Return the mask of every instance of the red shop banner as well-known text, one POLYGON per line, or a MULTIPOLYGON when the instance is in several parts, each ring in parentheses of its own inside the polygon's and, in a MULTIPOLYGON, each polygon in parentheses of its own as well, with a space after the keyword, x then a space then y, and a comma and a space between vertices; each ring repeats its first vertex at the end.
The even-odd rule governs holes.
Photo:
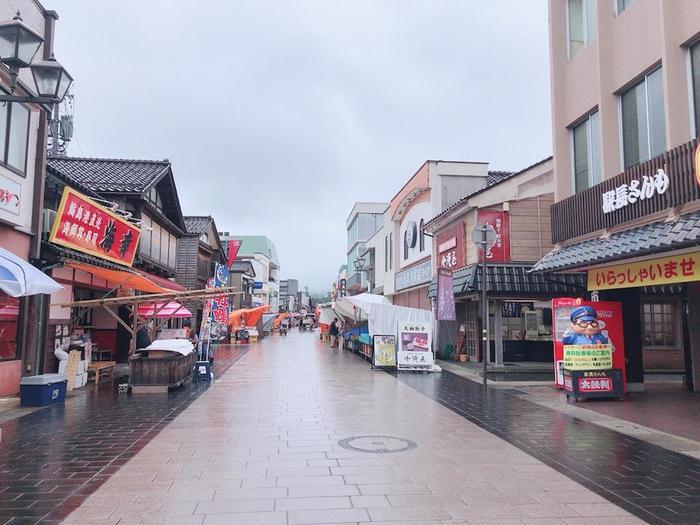
POLYGON ((511 260, 510 245, 510 231, 509 216, 507 212, 490 210, 478 210, 477 221, 478 226, 488 224, 493 227, 497 235, 495 244, 487 253, 486 257, 489 262, 507 262, 511 260))
POLYGON ((597 302, 585 301, 580 298, 554 298, 552 302, 555 375, 555 385, 560 388, 564 388, 565 384, 564 363, 566 345, 577 345, 584 349, 588 346, 595 346, 601 343, 612 346, 612 369, 620 369, 622 373, 623 384, 626 384, 625 373, 625 351, 622 312, 622 303, 601 301, 597 302), (589 307, 587 323, 576 323, 575 311, 580 311, 584 307, 589 307))
POLYGON ((51 243, 59 245, 85 253, 123 265, 132 266, 140 238, 140 229, 135 225, 85 196, 68 187, 65 187, 49 239, 51 243))
POLYGON ((460 221, 460 223, 441 232, 436 235, 437 253, 437 267, 449 270, 455 270, 465 266, 465 225, 460 221))

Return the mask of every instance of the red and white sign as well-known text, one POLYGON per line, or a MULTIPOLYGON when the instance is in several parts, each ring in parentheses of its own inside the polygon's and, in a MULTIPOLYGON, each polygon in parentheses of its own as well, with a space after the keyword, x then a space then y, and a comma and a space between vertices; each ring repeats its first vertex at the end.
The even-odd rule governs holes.
POLYGON ((63 246, 126 266, 131 266, 135 256, 141 233, 139 228, 125 219, 69 187, 65 187, 49 239, 51 243, 63 246))
POLYGON ((19 215, 20 211, 21 193, 21 185, 18 183, 5 177, 0 177, 0 210, 6 211, 15 215, 19 215))
POLYGON ((465 226, 461 221, 460 223, 441 232, 436 235, 437 253, 437 267, 451 270, 455 270, 465 266, 465 257, 464 253, 465 239, 465 226))
MULTIPOLYGON (((595 312, 595 325, 601 337, 607 338, 607 344, 612 345, 612 368, 622 370, 623 383, 626 384, 625 375, 625 346, 622 316, 622 303, 616 302, 595 302, 585 301, 580 298, 553 298, 552 303, 552 309, 554 340, 555 386, 571 389, 571 385, 564 384, 569 379, 564 376, 564 351, 565 341, 569 341, 569 344, 575 344, 576 334, 579 330, 571 320, 571 315, 574 310, 584 306, 590 306, 595 312)), ((606 378, 596 376, 595 380, 601 380, 606 378)), ((592 325, 588 323, 588 328, 592 325)))
POLYGON ((228 267, 231 268, 239 251, 242 244, 242 240, 228 240, 228 267))
POLYGON ((578 379, 578 388, 580 392, 611 392, 614 390, 613 381, 611 377, 593 378, 582 377, 578 379))
POLYGON ((487 253, 486 257, 489 262, 507 262, 511 260, 510 245, 510 231, 509 216, 507 212, 490 210, 478 210, 477 221, 477 226, 488 224, 492 226, 496 233, 496 242, 487 253))

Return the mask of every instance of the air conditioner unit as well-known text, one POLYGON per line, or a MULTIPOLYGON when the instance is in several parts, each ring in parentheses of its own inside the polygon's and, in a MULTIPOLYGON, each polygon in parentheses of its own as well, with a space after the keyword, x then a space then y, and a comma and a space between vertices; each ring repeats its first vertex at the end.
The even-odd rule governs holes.
POLYGON ((43 232, 47 238, 52 229, 54 222, 56 218, 56 211, 48 209, 43 209, 43 232))

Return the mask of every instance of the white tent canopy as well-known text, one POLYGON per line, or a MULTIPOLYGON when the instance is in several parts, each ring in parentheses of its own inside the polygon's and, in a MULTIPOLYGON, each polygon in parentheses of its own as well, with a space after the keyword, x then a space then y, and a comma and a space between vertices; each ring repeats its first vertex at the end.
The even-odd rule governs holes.
POLYGON ((13 297, 29 296, 39 294, 50 294, 62 289, 63 287, 47 275, 34 266, 23 260, 13 253, 1 247, 0 248, 0 290, 13 297))
POLYGON ((385 296, 367 293, 363 293, 358 295, 340 298, 334 305, 334 309, 350 318, 356 318, 359 312, 361 320, 368 319, 368 330, 370 335, 398 335, 398 323, 417 323, 426 324, 432 328, 433 318, 432 311, 392 305, 385 296))

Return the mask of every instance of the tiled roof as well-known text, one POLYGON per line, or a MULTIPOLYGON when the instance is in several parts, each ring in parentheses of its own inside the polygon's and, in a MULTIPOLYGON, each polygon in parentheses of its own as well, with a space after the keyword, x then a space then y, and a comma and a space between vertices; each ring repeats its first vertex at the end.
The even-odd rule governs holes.
POLYGON ((552 159, 552 157, 550 156, 516 172, 502 171, 489 171, 487 177, 487 182, 485 186, 471 193, 466 195, 434 217, 427 221, 428 224, 445 215, 455 208, 463 204, 471 198, 488 190, 497 185, 526 172, 531 169, 552 159))
POLYGON ((487 176, 486 183, 487 187, 491 186, 500 182, 512 176, 514 172, 508 171, 489 171, 487 176))
POLYGON ((48 157, 47 162, 47 169, 57 176, 68 181, 73 181, 88 187, 97 192, 134 193, 143 193, 153 184, 158 181, 171 164, 168 160, 157 161, 145 160, 110 159, 65 157, 48 157))
MULTIPOLYGON (((487 266, 488 293, 493 294, 504 294, 517 296, 528 295, 551 295, 573 293, 578 293, 585 288, 585 274, 574 273, 566 274, 559 274, 555 276, 532 273, 530 265, 502 264, 491 264, 487 266)), ((481 265, 474 264, 453 273, 453 291, 455 296, 474 294, 481 291, 481 265)), ((437 279, 433 278, 428 290, 428 297, 436 297, 437 291, 437 279)))
POLYGON ((128 268, 94 256, 57 245, 42 241, 41 245, 42 257, 47 256, 55 258, 60 261, 75 262, 79 262, 88 264, 113 270, 127 271, 128 268))
POLYGON ((592 239, 553 250, 534 265, 534 271, 547 271, 581 267, 622 258, 642 256, 700 244, 700 212, 695 212, 682 216, 674 222, 659 221, 620 232, 611 234, 608 238, 600 239, 592 239))
POLYGON ((212 216, 184 216, 186 231, 189 234, 195 234, 199 235, 203 233, 207 228, 212 221, 212 216))
POLYGON ((250 270, 254 274, 253 266, 251 261, 247 260, 239 260, 235 261, 234 260, 231 270, 234 273, 248 273, 250 270))

